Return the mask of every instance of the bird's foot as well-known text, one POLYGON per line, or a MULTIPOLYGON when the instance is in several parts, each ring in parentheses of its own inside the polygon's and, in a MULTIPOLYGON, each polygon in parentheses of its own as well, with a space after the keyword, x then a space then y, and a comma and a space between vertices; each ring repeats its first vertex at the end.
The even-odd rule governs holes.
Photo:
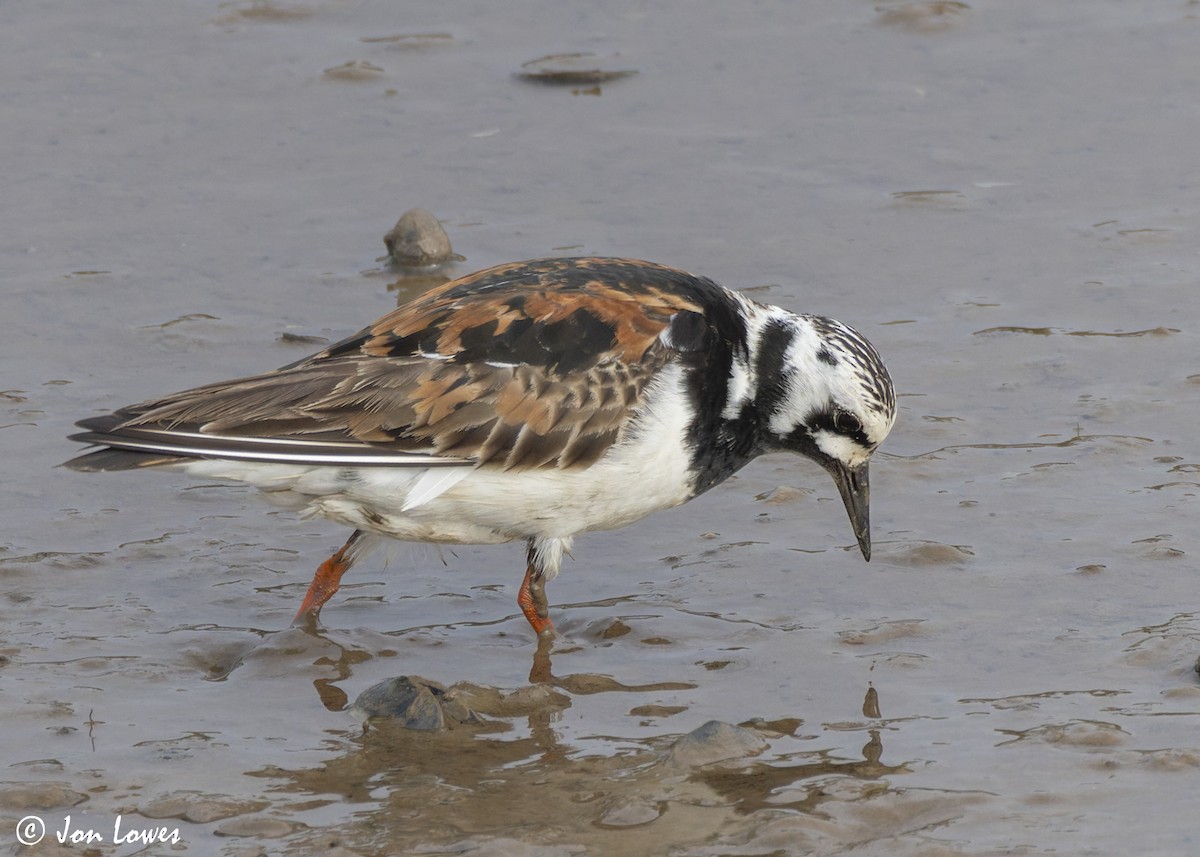
POLYGON ((292 622, 293 626, 301 625, 310 626, 314 625, 319 617, 320 609, 339 590, 341 578, 352 565, 356 555, 355 546, 362 534, 356 530, 341 548, 319 566, 303 601, 292 622))
POLYGON ((536 571, 531 563, 528 567, 519 591, 517 601, 523 613, 540 640, 544 638, 552 638, 554 634, 553 622, 549 617, 548 601, 545 592, 545 583, 541 573, 536 571))

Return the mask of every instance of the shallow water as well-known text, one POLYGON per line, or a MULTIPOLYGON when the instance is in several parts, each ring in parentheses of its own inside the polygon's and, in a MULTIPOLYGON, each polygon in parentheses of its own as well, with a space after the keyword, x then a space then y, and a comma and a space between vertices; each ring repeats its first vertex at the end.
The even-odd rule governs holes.
POLYGON ((5 462, 0 605, 0 853, 83 854, 88 846, 54 841, 66 815, 108 854, 117 816, 127 830, 174 829, 195 854, 317 853, 762 855, 1194 854, 1199 850, 1200 722, 1196 416, 1200 393, 1196 142, 1197 6, 1182 0, 975 3, 525 4, 400 7, 385 2, 71 4, 42 0, 0 5, 0 126, 4 155, 0 451, 5 462), (873 467, 875 559, 865 566, 826 475, 787 457, 764 458, 696 502, 615 533, 585 536, 549 595, 562 636, 552 652, 554 695, 495 711, 492 725, 433 734, 362 725, 342 709, 365 688, 397 674, 526 694, 535 645, 513 602, 522 571, 520 546, 433 549, 400 545, 355 569, 314 633, 287 627, 313 569, 346 534, 269 508, 248 491, 163 473, 87 475, 58 469, 73 420, 154 394, 287 363, 374 318, 417 286, 378 271, 383 233, 413 205, 442 217, 466 271, 555 252, 629 255, 679 265, 792 309, 832 314, 864 330, 884 355, 901 392, 901 420, 873 467), (762 751, 706 765, 671 763, 672 742, 710 720, 750 725, 762 751), (632 77, 552 84, 519 78, 526 62, 580 52, 632 77), (32 814, 51 830, 35 849, 16 842, 16 821, 32 814))

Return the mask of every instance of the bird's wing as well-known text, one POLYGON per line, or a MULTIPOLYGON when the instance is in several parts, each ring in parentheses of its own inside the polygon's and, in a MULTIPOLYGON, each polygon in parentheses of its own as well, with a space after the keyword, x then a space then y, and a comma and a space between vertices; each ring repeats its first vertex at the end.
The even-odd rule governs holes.
POLYGON ((80 422, 86 431, 72 438, 137 455, 128 458, 103 450, 75 460, 67 464, 91 470, 155 464, 185 456, 333 464, 390 465, 488 464, 510 468, 585 466, 603 454, 620 435, 656 374, 681 353, 702 349, 707 329, 700 305, 677 287, 693 278, 671 268, 630 260, 562 259, 501 266, 448 283, 395 310, 361 332, 295 364, 261 375, 206 385, 80 422))

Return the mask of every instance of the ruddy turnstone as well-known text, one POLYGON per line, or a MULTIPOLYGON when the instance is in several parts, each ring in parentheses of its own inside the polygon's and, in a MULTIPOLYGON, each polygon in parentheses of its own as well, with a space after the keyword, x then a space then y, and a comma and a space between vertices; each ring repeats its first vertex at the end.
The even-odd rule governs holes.
POLYGON ((92 471, 174 466, 196 476, 242 481, 309 515, 323 516, 355 528, 347 543, 319 567, 296 617, 316 616, 373 535, 435 543, 527 542, 527 568, 517 602, 538 636, 552 632, 544 586, 555 577, 576 533, 622 527, 655 511, 679 505, 720 483, 763 452, 795 452, 824 466, 838 487, 864 558, 870 560, 868 461, 895 421, 895 395, 889 375, 875 350, 858 332, 837 321, 765 305, 684 271, 644 261, 604 258, 557 258, 500 265, 442 285, 391 312, 360 332, 307 358, 271 372, 202 386, 83 420, 72 439, 105 447, 66 462, 73 469, 92 471))

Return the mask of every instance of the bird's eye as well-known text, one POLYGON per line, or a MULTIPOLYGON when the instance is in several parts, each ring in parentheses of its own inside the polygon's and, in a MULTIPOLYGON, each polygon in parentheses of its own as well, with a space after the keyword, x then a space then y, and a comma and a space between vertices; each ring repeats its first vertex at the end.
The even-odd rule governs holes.
POLYGON ((834 429, 843 434, 852 435, 862 431, 862 425, 860 420, 853 414, 846 411, 836 411, 833 418, 834 429))

